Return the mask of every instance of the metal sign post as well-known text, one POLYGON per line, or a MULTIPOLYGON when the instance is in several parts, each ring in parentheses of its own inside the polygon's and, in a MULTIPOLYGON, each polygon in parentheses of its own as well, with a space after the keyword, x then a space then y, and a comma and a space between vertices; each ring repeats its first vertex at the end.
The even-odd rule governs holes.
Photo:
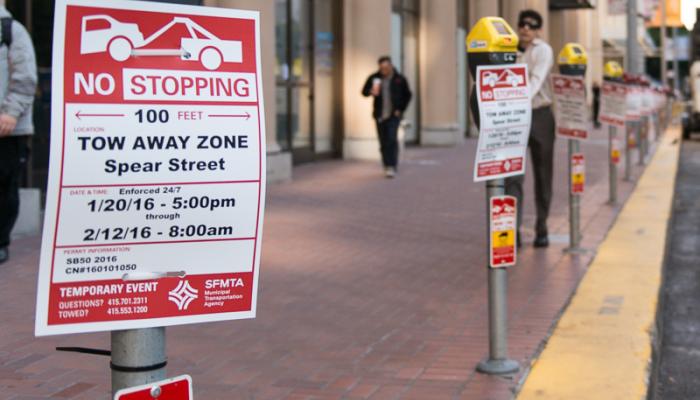
POLYGON ((624 180, 628 182, 632 180, 632 156, 631 147, 630 143, 635 134, 637 121, 630 120, 626 122, 625 133, 625 140, 624 144, 625 148, 625 169, 624 180))
POLYGON ((601 121, 608 125, 608 150, 609 172, 609 199, 608 203, 612 205, 616 204, 618 200, 618 189, 617 185, 618 175, 618 165, 620 161, 620 144, 617 136, 618 128, 625 129, 626 111, 626 89, 621 83, 624 72, 620 64, 615 61, 608 61, 604 66, 604 80, 601 88, 600 105, 600 112, 599 117, 601 121))
MULTIPOLYGON (((573 165, 574 159, 580 152, 580 139, 587 139, 590 126, 589 110, 586 101, 586 93, 584 80, 587 64, 587 55, 585 49, 579 43, 567 43, 558 54, 558 63, 560 75, 552 75, 554 100, 557 105, 556 110, 557 133, 568 138, 569 204, 569 247, 565 250, 570 253, 578 253, 585 252, 580 246, 581 239, 580 218, 580 202, 582 190, 575 190, 574 173, 573 165)), ((581 171, 576 171, 576 174, 583 178, 581 171)))
POLYGON ((112 392, 114 396, 119 390, 162 380, 166 378, 166 340, 164 327, 111 331, 111 360, 110 365, 112 372, 112 392))
POLYGON ((569 196, 569 247, 565 250, 570 253, 577 253, 583 251, 580 247, 581 236, 580 229, 580 194, 574 192, 572 188, 574 184, 573 179, 574 174, 573 167, 573 157, 580 152, 580 144, 578 140, 574 139, 568 139, 568 148, 569 196))
POLYGON ((619 149, 616 144, 617 137, 616 127, 613 125, 609 125, 608 129, 609 171, 609 204, 613 205, 617 204, 618 198, 617 181, 618 177, 617 164, 619 161, 619 149))
POLYGON ((467 49, 471 74, 476 83, 472 96, 471 109, 476 125, 480 132, 474 167, 474 182, 486 181, 486 192, 488 223, 487 229, 489 248, 488 276, 489 310, 489 357, 477 365, 477 371, 488 374, 509 374, 519 371, 519 363, 507 357, 507 268, 516 263, 517 199, 510 198, 509 229, 498 231, 499 246, 494 245, 494 226, 499 214, 495 209, 496 198, 505 195, 505 178, 524 174, 528 139, 531 120, 531 101, 528 86, 527 65, 515 65, 518 37, 504 19, 496 17, 484 17, 477 22, 467 37, 467 49))
POLYGON ((638 124, 637 137, 638 165, 642 167, 645 163, 645 158, 647 151, 648 125, 648 116, 642 116, 638 124))
MULTIPOLYGON (((519 362, 508 358, 508 345, 507 334, 508 330, 507 283, 507 268, 495 268, 491 266, 488 270, 488 282, 489 288, 488 292, 489 304, 489 358, 477 364, 477 370, 482 373, 493 374, 507 374, 519 371, 519 362)), ((489 215, 489 227, 491 224, 491 198, 505 195, 505 179, 494 179, 486 182, 487 215, 489 215)), ((490 240, 491 232, 487 230, 489 236, 486 240, 490 240)))

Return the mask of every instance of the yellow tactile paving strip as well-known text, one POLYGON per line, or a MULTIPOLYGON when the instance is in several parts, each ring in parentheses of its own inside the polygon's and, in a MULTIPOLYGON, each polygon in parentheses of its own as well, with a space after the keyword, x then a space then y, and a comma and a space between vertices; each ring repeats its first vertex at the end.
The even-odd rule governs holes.
POLYGON ((667 224, 670 217, 679 150, 678 131, 671 129, 665 136, 651 162, 606 238, 541 355, 536 361, 518 396, 519 400, 540 399, 563 400, 590 399, 639 400, 646 398, 652 349, 652 339, 665 246, 667 224))

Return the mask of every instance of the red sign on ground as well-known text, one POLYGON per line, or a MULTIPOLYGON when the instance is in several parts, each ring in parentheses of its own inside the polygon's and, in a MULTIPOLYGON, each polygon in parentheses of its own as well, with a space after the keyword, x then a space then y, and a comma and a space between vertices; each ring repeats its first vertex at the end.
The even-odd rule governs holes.
POLYGON ((524 174, 526 153, 531 121, 531 105, 527 79, 527 65, 499 65, 497 66, 478 66, 477 71, 477 80, 476 85, 480 122, 480 130, 474 167, 474 181, 481 181, 495 179, 524 174))
POLYGON ((265 191, 265 130, 260 68, 259 16, 257 12, 135 1, 105 0, 57 0, 56 5, 52 123, 51 160, 37 300, 36 335, 42 335, 139 328, 255 317, 265 191))
POLYGON ((585 159, 583 153, 576 153, 572 154, 571 161, 571 194, 581 194, 584 192, 585 180, 585 159))
POLYGON ((490 266, 494 268, 511 266, 516 264, 517 220, 517 199, 512 196, 498 196, 490 198, 490 266))
POLYGON ((193 400, 193 394, 191 377, 187 375, 180 376, 153 383, 136 387, 124 389, 117 392, 114 397, 114 400, 193 400))

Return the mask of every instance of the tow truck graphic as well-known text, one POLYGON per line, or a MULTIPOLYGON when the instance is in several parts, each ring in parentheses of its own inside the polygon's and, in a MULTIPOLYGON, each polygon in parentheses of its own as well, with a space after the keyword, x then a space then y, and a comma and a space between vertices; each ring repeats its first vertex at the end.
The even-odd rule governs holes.
POLYGON ((108 15, 91 15, 83 17, 81 35, 81 54, 89 54, 107 52, 115 61, 122 62, 133 56, 165 56, 176 55, 187 61, 199 61, 206 70, 217 70, 223 62, 242 63, 242 45, 241 41, 224 40, 220 39, 195 22, 188 18, 176 17, 170 22, 145 39, 137 24, 120 22, 108 15), (183 24, 187 29, 190 36, 181 38, 180 49, 143 49, 164 34, 177 24, 183 24))
POLYGON ((515 87, 524 84, 524 77, 515 73, 511 69, 506 69, 499 75, 493 72, 487 71, 482 77, 482 84, 485 86, 495 87, 496 85, 503 86, 509 85, 515 87))

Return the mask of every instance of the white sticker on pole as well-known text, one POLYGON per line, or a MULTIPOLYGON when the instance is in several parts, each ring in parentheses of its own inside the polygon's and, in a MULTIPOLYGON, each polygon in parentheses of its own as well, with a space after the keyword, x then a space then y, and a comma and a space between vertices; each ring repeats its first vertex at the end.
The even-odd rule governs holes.
POLYGON ((623 84, 606 81, 604 81, 601 88, 600 103, 600 121, 606 124, 620 128, 624 128, 626 119, 626 88, 623 84))
POLYGON ((580 76, 570 76, 558 74, 551 74, 556 124, 557 128, 557 135, 572 139, 587 139, 591 127, 591 123, 588 105, 586 99, 586 91, 584 78, 580 76))
POLYGON ((265 191, 265 133, 261 78, 259 18, 258 12, 133 1, 57 0, 53 61, 53 79, 51 153, 37 302, 36 335, 43 335, 128 329, 255 317, 265 191))
POLYGON ((531 121, 531 107, 527 68, 525 64, 482 66, 477 67, 476 87, 480 121, 480 130, 474 168, 474 181, 476 182, 524 174, 527 147, 531 121))

